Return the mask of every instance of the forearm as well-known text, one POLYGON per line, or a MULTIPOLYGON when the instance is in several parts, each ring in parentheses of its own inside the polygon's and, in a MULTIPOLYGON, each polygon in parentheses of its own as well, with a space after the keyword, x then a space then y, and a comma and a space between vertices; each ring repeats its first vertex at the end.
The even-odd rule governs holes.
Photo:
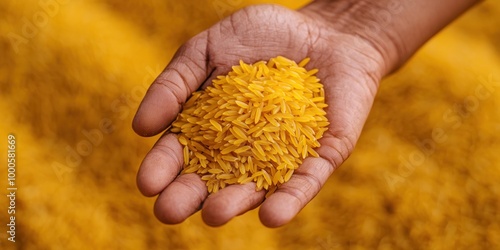
POLYGON ((338 31, 358 36, 370 43, 379 51, 385 62, 382 75, 385 75, 396 69, 408 59, 420 47, 436 33, 480 0, 380 0, 376 1, 350 0, 316 0, 299 11, 310 16, 315 16, 323 19, 338 31))

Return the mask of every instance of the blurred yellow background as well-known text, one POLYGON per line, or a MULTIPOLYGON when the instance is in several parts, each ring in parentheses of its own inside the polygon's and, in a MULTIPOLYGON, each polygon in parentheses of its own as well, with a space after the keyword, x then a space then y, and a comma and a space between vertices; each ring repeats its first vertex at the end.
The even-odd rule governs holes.
MULTIPOLYGON (((202 1, 104 1, 8 0, 0 2, 0 173, 1 193, 7 194, 7 134, 14 133, 17 139, 17 158, 16 243, 7 242, 7 226, 0 226, 0 249, 380 249, 492 249, 500 246, 500 30, 500 1, 485 1, 455 22, 433 39, 397 73, 383 81, 373 109, 357 147, 350 159, 334 173, 318 196, 288 225, 277 229, 267 229, 260 224, 256 211, 250 212, 217 229, 203 225, 199 212, 178 226, 166 226, 158 222, 152 212, 154 199, 141 196, 135 185, 135 176, 138 166, 156 138, 140 138, 131 131, 131 120, 146 89, 183 42, 243 6, 266 2, 283 4, 296 9, 307 2, 226 0, 202 1)), ((8 199, 3 195, 0 199, 0 225, 8 223, 8 199)))

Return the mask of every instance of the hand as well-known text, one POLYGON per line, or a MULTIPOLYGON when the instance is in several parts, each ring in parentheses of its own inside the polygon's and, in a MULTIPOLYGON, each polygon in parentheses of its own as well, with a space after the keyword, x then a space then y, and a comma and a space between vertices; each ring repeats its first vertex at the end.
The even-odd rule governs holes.
POLYGON ((256 207, 262 203, 259 214, 263 224, 270 227, 280 226, 290 221, 319 191, 333 171, 345 161, 353 150, 373 102, 385 66, 382 54, 363 38, 340 31, 305 9, 299 12, 272 5, 248 7, 223 20, 207 30, 194 37, 181 47, 167 67, 150 87, 134 119, 133 128, 139 135, 152 136, 165 130, 181 110, 183 104, 192 92, 210 84, 212 79, 227 72, 241 60, 250 63, 282 55, 298 62, 306 57, 312 58, 307 68, 319 68, 318 76, 324 85, 328 106, 327 114, 331 124, 328 131, 320 141, 322 146, 316 150, 321 158, 307 158, 288 182, 282 185, 276 192, 266 199, 264 190, 256 192, 254 183, 229 186, 209 196, 206 186, 197 174, 179 175, 183 162, 182 148, 175 136, 167 132, 162 136, 144 159, 137 176, 138 187, 145 196, 159 195, 154 208, 155 214, 160 221, 170 224, 180 223, 201 208, 203 220, 210 226, 220 226, 232 218, 256 207))

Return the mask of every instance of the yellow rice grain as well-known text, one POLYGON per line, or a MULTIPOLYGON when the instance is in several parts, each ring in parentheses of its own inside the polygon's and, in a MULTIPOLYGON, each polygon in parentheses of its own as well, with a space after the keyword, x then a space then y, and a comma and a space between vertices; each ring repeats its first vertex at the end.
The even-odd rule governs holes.
POLYGON ((247 151, 250 150, 251 147, 249 146, 245 146, 241 147, 237 148, 239 149, 234 150, 234 153, 239 154, 247 151))
POLYGON ((248 104, 245 103, 241 101, 236 100, 235 102, 239 107, 247 109, 249 107, 248 104))
POLYGON ((178 139, 181 144, 181 145, 186 146, 188 144, 187 139, 183 136, 179 136, 179 137, 178 139))
POLYGON ((289 169, 291 170, 288 170, 284 178, 284 181, 287 182, 291 177, 294 171, 294 169, 289 169))
POLYGON ((315 75, 318 71, 314 69, 308 71, 304 67, 309 61, 308 57, 298 64, 287 58, 279 56, 266 62, 262 61, 250 65, 241 61, 225 76, 219 76, 203 91, 195 92, 185 104, 182 112, 172 124, 171 132, 179 133, 178 139, 183 148, 184 168, 183 173, 198 173, 206 183, 208 191, 214 193, 228 185, 255 182, 257 190, 266 189, 270 193, 274 192, 281 184, 290 180, 294 172, 306 157, 319 157, 314 149, 320 146, 318 141, 323 135, 329 125, 324 108, 326 108, 323 86, 315 75))
POLYGON ((257 190, 258 191, 262 189, 263 187, 264 178, 261 176, 259 177, 258 177, 256 182, 257 190))
POLYGON ((186 145, 183 149, 183 157, 185 165, 189 162, 189 149, 186 145))

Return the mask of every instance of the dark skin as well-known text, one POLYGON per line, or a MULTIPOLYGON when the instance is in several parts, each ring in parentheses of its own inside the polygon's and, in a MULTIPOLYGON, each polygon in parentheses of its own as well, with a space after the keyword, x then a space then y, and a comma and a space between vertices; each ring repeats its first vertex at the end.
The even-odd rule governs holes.
POLYGON ((296 61, 311 57, 308 69, 319 68, 318 76, 324 84, 328 118, 331 123, 328 130, 320 141, 319 158, 307 158, 295 172, 290 181, 282 185, 265 200, 265 190, 256 192, 254 183, 242 185, 231 185, 210 196, 204 183, 197 174, 179 175, 183 163, 182 148, 174 135, 165 132, 145 158, 137 175, 138 187, 145 196, 158 196, 154 210, 158 220, 168 224, 180 223, 201 208, 204 222, 212 226, 221 226, 232 218, 261 205, 259 215, 263 224, 269 227, 277 227, 287 223, 317 194, 328 178, 350 155, 359 137, 374 100, 381 79, 400 65, 436 32, 477 1, 471 0, 454 1, 448 0, 435 2, 430 0, 397 2, 388 0, 380 0, 376 4, 353 0, 325 1, 314 2, 299 11, 290 10, 276 5, 251 6, 237 12, 194 37, 180 48, 170 63, 150 87, 134 119, 133 128, 141 136, 152 136, 165 130, 176 117, 191 93, 209 84, 214 77, 225 74, 241 60, 250 63, 282 55, 296 61), (422 18, 415 21, 413 15, 422 18))

